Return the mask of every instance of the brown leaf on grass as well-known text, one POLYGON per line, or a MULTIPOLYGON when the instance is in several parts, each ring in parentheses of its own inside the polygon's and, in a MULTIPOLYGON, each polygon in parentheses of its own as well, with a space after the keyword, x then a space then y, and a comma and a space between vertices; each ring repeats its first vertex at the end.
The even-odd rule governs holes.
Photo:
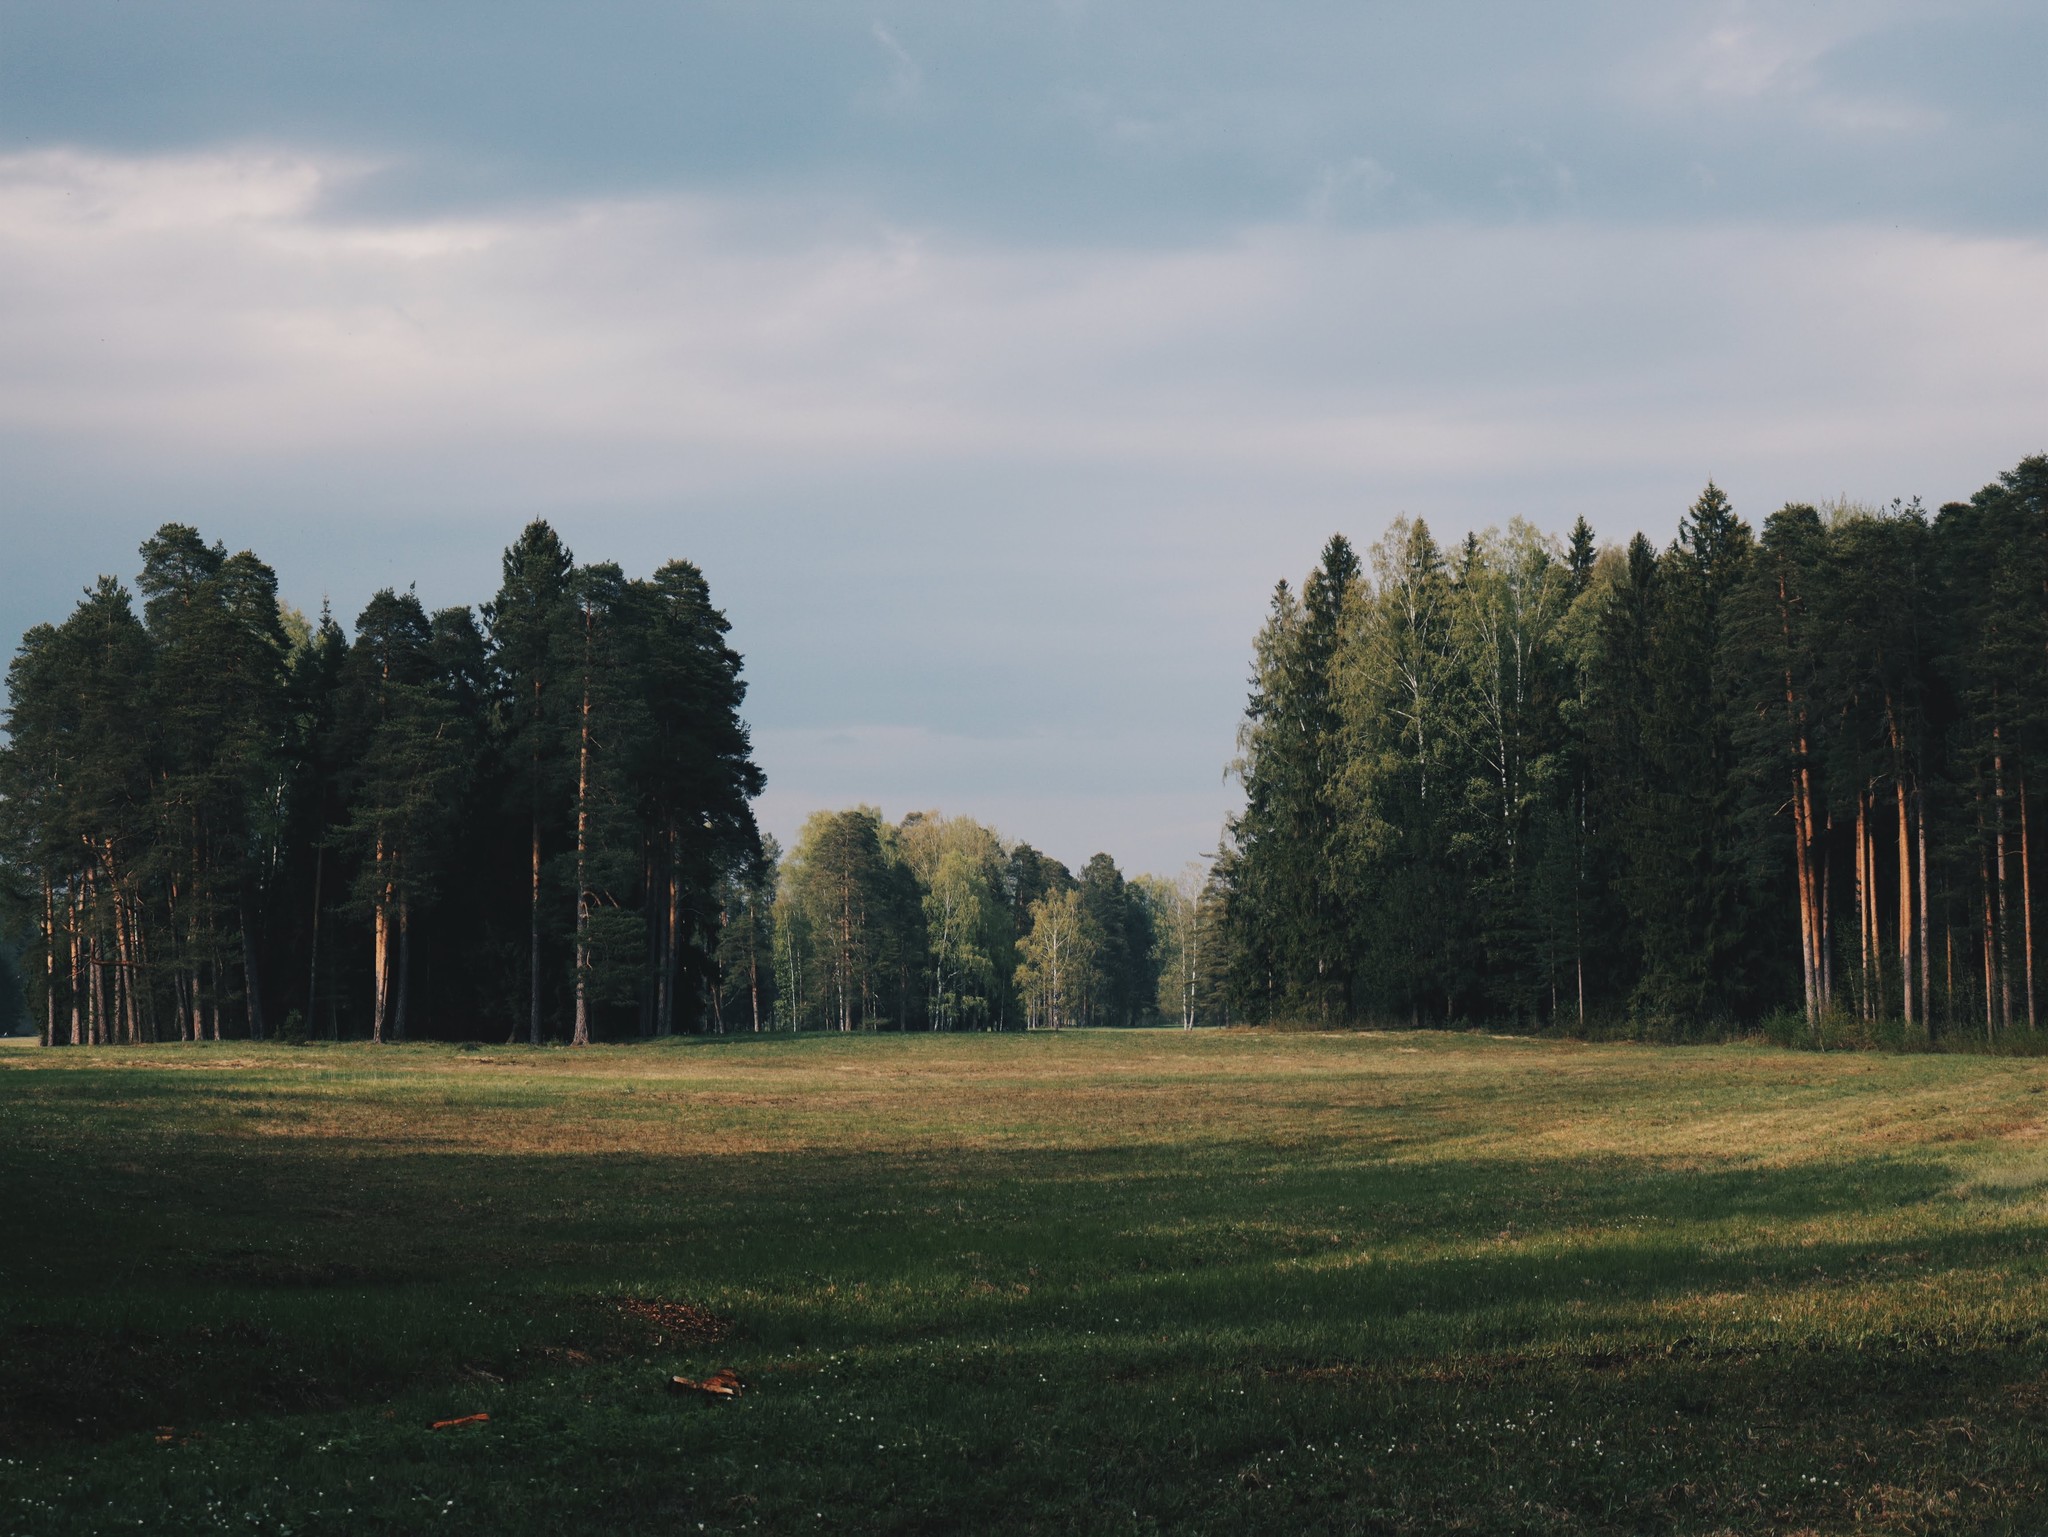
POLYGON ((737 1399, 745 1390, 745 1383, 731 1367, 724 1367, 701 1381, 678 1375, 671 1377, 669 1385, 672 1392, 696 1395, 720 1401, 737 1399))
POLYGON ((436 1431, 464 1425, 487 1422, 491 1417, 486 1411, 468 1415, 435 1421, 430 1424, 428 1429, 436 1431))

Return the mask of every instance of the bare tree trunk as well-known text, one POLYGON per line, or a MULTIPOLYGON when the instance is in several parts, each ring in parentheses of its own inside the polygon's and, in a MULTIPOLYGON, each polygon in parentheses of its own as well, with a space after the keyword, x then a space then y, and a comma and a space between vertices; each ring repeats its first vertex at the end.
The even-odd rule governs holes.
POLYGON ((309 1034, 317 1028, 318 968, 319 946, 322 911, 322 889, 324 869, 324 841, 316 844, 316 861, 313 886, 313 904, 309 950, 308 989, 306 1011, 307 1026, 309 1034))
POLYGON ((541 1045, 542 999, 541 961, 542 943, 541 914, 541 882, 542 868, 540 819, 538 805, 538 755, 536 751, 533 770, 534 785, 531 830, 530 951, 529 957, 530 971, 529 1044, 534 1047, 541 1045))
POLYGON ((126 1044, 139 1044, 141 1037, 139 1014, 135 997, 135 972, 127 899, 119 884, 114 883, 114 919, 117 963, 116 972, 116 1016, 121 1037, 126 1044))
MULTIPOLYGON (((1796 854, 1796 878, 1802 952, 1803 993, 1807 1020, 1810 1026, 1818 1023, 1821 1010, 1821 995, 1818 960, 1817 914, 1812 865, 1812 831, 1807 768, 1802 762, 1795 776, 1793 804, 1796 854)), ((1799 745, 1803 759, 1804 741, 1799 745)), ((1580 1020, 1583 1027, 1583 1000, 1580 1020)))
POLYGON ((103 921, 97 878, 89 867, 85 874, 85 898, 87 973, 89 980, 88 1009, 88 1040, 95 1046, 107 1044, 105 982, 100 928, 103 921))
POLYGON ((57 1004, 55 958, 55 927, 53 882, 46 867, 43 873, 43 905, 44 965, 46 993, 41 1045, 48 1048, 56 1043, 57 1029, 57 1004))
POLYGON ((75 1046, 86 1045, 88 1040, 82 1006, 83 981, 79 911, 80 902, 79 881, 75 875, 72 879, 68 903, 68 927, 67 958, 69 974, 70 1043, 75 1046))
POLYGON ((668 866, 666 874, 668 945, 664 955, 666 1010, 663 1027, 663 1034, 672 1034, 675 1027, 675 1002, 678 988, 681 922, 680 881, 677 866, 677 855, 680 841, 678 827, 671 821, 668 828, 668 866))
POLYGON ((1813 835, 1809 769, 1804 718, 1791 665, 1793 602, 1782 569, 1776 584, 1782 637, 1786 647, 1787 664, 1784 676, 1785 698, 1796 753, 1793 792, 1796 882, 1800 914, 1804 1004, 1809 1025, 1818 1024, 1821 1004, 1817 959, 1818 938, 1811 853, 1813 835))
POLYGON ((382 1044, 385 1038, 388 999, 390 883, 384 869, 385 854, 382 836, 376 842, 374 858, 378 873, 373 912, 373 1042, 382 1044))
POLYGON ((1833 1008, 1833 960, 1831 923, 1832 911, 1832 890, 1833 814, 1831 809, 1826 818, 1826 837, 1822 845, 1819 876, 1821 972, 1822 1014, 1831 1013, 1833 1008))
POLYGON ((755 1034, 762 1030, 760 1009, 758 965, 758 895, 750 893, 748 900, 748 919, 749 983, 752 1029, 755 1034))
POLYGON ((1895 782, 1895 791, 1898 831, 1898 950, 1901 969, 1902 1018, 1909 1024, 1916 1018, 1913 959, 1913 929, 1914 917, 1912 883, 1913 868, 1907 795, 1902 772, 1895 782))
POLYGON ((669 1035, 672 1015, 669 962, 673 939, 673 923, 668 896, 673 868, 673 849, 669 827, 664 824, 660 840, 660 856, 658 860, 650 853, 647 866, 646 905, 655 918, 651 925, 653 979, 651 1018, 647 1027, 657 1036, 669 1035), (654 903, 657 888, 662 899, 658 908, 654 903))
POLYGON ((1925 796, 1924 788, 1916 788, 1916 822, 1920 896, 1919 923, 1921 998, 1921 1023, 1928 1036, 1932 1038, 1931 979, 1931 964, 1929 926, 1929 911, 1931 904, 1931 889, 1929 881, 1925 796))
POLYGON ((1995 929, 1993 906, 1993 888, 1985 830, 1982 824, 1980 791, 1979 841, 1980 873, 1983 897, 1982 945, 1984 980, 1984 1006, 1987 1040, 1996 1040, 1995 1005, 1996 988, 1995 929))
POLYGON ((2020 866, 2026 1012, 2029 1032, 2036 1028, 2036 1011, 2034 977, 2034 947, 2032 921, 2029 820, 2028 815, 2026 779, 2023 768, 2019 775, 2018 796, 2020 827, 2019 862, 2020 866))
POLYGON ((409 988, 409 898, 402 890, 398 898, 398 951, 396 997, 393 1034, 394 1040, 403 1041, 408 1038, 409 988))
POLYGON ((589 627, 595 620, 586 616, 586 643, 585 674, 580 707, 576 833, 576 868, 577 890, 575 956, 575 1009, 573 1045, 589 1045, 588 974, 590 960, 588 942, 589 896, 587 864, 588 852, 588 808, 592 702, 589 672, 589 627))
MULTIPOLYGON (((2000 1006, 1999 1015, 2001 1029, 2010 1029, 2013 1016, 2011 995, 2010 918, 2011 906, 2008 891, 2008 861, 2006 797, 2003 750, 2001 745, 1994 748, 1994 790, 1997 897, 1997 943, 1999 959, 2000 1006)), ((1994 742, 2001 737, 2001 727, 1993 726, 1994 742)))
POLYGON ((1857 811, 1855 827, 1856 851, 1855 883, 1858 913, 1861 974, 1860 1015, 1868 1023, 1875 1015, 1874 947, 1872 937, 1872 902, 1865 791, 1859 790, 1857 796, 1857 811))

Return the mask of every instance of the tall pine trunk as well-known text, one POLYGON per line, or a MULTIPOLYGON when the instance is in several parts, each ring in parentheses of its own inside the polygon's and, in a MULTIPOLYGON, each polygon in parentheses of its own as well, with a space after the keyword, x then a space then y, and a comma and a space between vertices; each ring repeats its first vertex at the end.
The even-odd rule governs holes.
POLYGON ((389 913, 390 887, 385 868, 384 840, 381 836, 377 839, 373 858, 377 869, 375 900, 373 906, 373 1042, 380 1044, 384 1042, 388 1000, 389 954, 389 913))
POLYGON ((2030 1032, 2036 1029, 2036 1012, 2034 974, 2034 942, 2032 924, 2030 841, 2026 778, 2023 767, 2018 776, 2017 796, 2019 809, 2020 835, 2019 857, 2022 913, 2022 941, 2024 948, 2024 976, 2027 1025, 2030 1032))
POLYGON ((577 891, 575 951, 575 1009, 573 1045, 589 1045, 588 975, 590 960, 588 944, 589 898, 588 874, 589 782, 591 728, 590 631, 595 617, 586 616, 585 669, 579 715, 578 781, 576 820, 576 869, 577 891))
POLYGON ((1875 948, 1872 937, 1873 911, 1866 809, 1867 795, 1864 790, 1858 790, 1855 828, 1856 852, 1855 878, 1859 928, 1860 959, 1862 984, 1859 1011, 1863 1020, 1868 1024, 1875 1016, 1875 948))
POLYGON ((1922 1027, 1932 1038, 1931 975, 1929 924, 1929 910, 1931 906, 1931 888, 1929 880, 1925 793, 1916 783, 1916 827, 1920 894, 1919 929, 1922 1027))
POLYGON ((57 994, 55 960, 56 943, 53 882, 47 868, 43 871, 43 909, 45 1005, 41 1044, 46 1047, 56 1045, 57 1027, 57 994))
POLYGON ((533 812, 531 822, 530 872, 530 914, 529 957, 530 979, 529 1045, 540 1047, 542 1036, 542 947, 541 890, 542 876, 541 833, 538 788, 538 756, 536 752, 533 769, 533 812))
POLYGON ((324 870, 324 840, 316 845, 316 858, 313 885, 313 903, 309 949, 306 1019, 309 1033, 317 1028, 318 969, 319 947, 322 912, 322 881, 324 870))
POLYGON ((1993 731, 1995 745, 1993 763, 1994 771, 1995 847, 1997 894, 1996 912, 2000 994, 1999 1003, 2000 1029, 2011 1029, 2013 1015, 2011 992, 2011 906, 2008 891, 2008 858, 2006 795, 2002 730, 1995 724, 1993 731))
POLYGON ((1977 793, 1978 809, 1978 846, 1982 895, 1982 916, 1981 945, 1983 965, 1985 1027, 1987 1040, 1996 1040, 1995 1000, 1996 996, 1995 924, 1993 911, 1994 891, 1989 860, 1988 834, 1984 824, 1981 787, 1977 793))
POLYGON ((1825 825, 1826 835, 1822 843, 1819 875, 1821 976, 1822 1011, 1824 1016, 1833 1012, 1834 957, 1832 947, 1832 856, 1835 842, 1833 811, 1829 809, 1825 825))
POLYGON ((408 1037, 410 944, 409 933, 409 899, 402 889, 398 897, 398 949, 396 995, 393 1031, 393 1039, 403 1042, 408 1037))
POLYGON ((672 1034, 675 1028, 675 1007, 678 989, 682 915, 681 904, 681 888, 678 867, 680 844, 679 830, 672 820, 668 828, 668 862, 665 893, 667 908, 667 945, 664 956, 666 1012, 663 1025, 663 1034, 672 1034))
POLYGON ((1912 950, 1913 922, 1912 862, 1907 794, 1902 770, 1895 783, 1898 837, 1898 950, 1901 973, 1902 1018, 1909 1024, 1916 1020, 1915 985, 1912 950))
POLYGON ((87 964, 90 985, 89 998, 88 1039, 95 1046, 108 1044, 104 957, 101 931, 104 921, 98 879, 89 868, 86 873, 87 964))
MULTIPOLYGON (((1809 772, 1803 761, 1794 778, 1794 821, 1796 852, 1796 879, 1801 935, 1803 994, 1808 1025, 1818 1024, 1823 1009, 1819 958, 1820 940, 1813 860, 1812 813, 1809 772)), ((1581 982, 1580 1024, 1584 1024, 1583 986, 1581 982)), ((1805 744, 1802 739, 1800 749, 1803 758, 1805 744)))
POLYGON ((260 963, 250 902, 245 891, 240 902, 238 916, 242 942, 242 954, 250 1040, 263 1040, 268 1033, 262 999, 260 963))
POLYGON ((80 902, 79 881, 75 875, 71 880, 68 904, 68 934, 67 941, 68 989, 70 1009, 70 1043, 75 1046, 87 1045, 82 1005, 81 937, 79 911, 80 902))

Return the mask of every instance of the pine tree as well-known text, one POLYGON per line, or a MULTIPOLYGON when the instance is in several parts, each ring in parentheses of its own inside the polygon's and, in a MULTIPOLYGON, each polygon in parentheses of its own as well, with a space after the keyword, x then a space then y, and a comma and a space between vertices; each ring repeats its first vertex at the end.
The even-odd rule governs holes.
POLYGON ((537 1047, 542 1039, 545 910, 543 901, 544 835, 554 830, 553 795, 558 786, 566 732, 559 714, 561 679, 573 654, 569 591, 573 557, 549 525, 539 519, 528 524, 517 541, 503 553, 501 590, 483 612, 499 694, 499 728, 505 754, 525 761, 522 792, 528 832, 528 1040, 537 1047))

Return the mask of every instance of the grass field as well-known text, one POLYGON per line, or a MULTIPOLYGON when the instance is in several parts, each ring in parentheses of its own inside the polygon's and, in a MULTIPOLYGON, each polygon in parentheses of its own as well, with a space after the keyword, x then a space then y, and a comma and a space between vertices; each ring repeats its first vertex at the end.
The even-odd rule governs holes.
POLYGON ((1022 1037, 750 1038, 583 1050, 231 1046, 0 1055, 0 1532, 1044 1531, 1923 1532, 2048 1530, 2048 1065, 2037 1061, 1574 1045, 1464 1036, 1093 1033, 1022 1037), (737 1403, 707 1403, 664 1386, 731 1365, 750 1385, 737 1403))

